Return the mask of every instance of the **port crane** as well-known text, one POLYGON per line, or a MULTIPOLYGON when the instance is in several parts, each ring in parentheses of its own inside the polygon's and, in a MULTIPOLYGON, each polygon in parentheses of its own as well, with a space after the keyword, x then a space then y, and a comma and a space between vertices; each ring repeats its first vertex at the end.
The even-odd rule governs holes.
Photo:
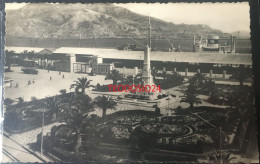
POLYGON ((181 52, 182 51, 181 48, 180 44, 181 44, 184 34, 186 31, 186 27, 181 35, 180 40, 178 44, 178 46, 176 50, 176 52, 181 52))
POLYGON ((173 44, 170 40, 168 36, 166 34, 161 28, 160 26, 159 29, 164 35, 168 42, 170 46, 169 52, 170 51, 174 51, 175 49, 173 46, 173 44))

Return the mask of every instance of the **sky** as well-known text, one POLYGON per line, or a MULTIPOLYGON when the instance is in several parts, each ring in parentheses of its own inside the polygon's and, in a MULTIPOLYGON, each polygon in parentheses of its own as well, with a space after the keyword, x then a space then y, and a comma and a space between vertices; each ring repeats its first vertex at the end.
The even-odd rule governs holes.
MULTIPOLYGON (((228 33, 238 31, 245 31, 250 32, 250 24, 249 5, 246 1, 242 3, 166 3, 168 4, 152 3, 148 4, 144 3, 136 3, 118 4, 114 4, 114 5, 126 8, 136 13, 153 17, 169 22, 172 22, 176 24, 182 24, 180 23, 189 24, 205 24, 215 29, 218 29, 224 32, 228 33)), ((26 3, 6 3, 6 10, 17 9, 23 7, 26 3)))

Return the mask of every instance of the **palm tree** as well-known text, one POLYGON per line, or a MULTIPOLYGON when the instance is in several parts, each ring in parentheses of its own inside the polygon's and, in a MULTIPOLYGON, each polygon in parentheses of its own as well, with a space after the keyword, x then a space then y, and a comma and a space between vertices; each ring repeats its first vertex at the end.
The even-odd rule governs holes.
POLYGON ((70 89, 75 88, 75 92, 78 94, 85 94, 85 89, 88 88, 92 87, 94 86, 90 85, 90 82, 93 80, 88 80, 87 77, 81 77, 83 78, 78 78, 77 81, 73 81, 76 82, 70 86, 70 89))
POLYGON ((60 109, 60 99, 56 96, 52 97, 47 97, 43 105, 43 106, 49 110, 50 111, 48 111, 51 116, 56 119, 57 115, 59 114, 61 110, 60 109))
POLYGON ((88 95, 84 94, 80 94, 76 96, 74 100, 73 105, 83 114, 90 112, 93 108, 93 105, 92 100, 88 95))
POLYGON ((133 83, 136 84, 141 84, 142 82, 142 74, 141 73, 137 74, 135 77, 132 75, 130 75, 125 78, 123 78, 123 82, 124 84, 133 85, 133 83))
POLYGON ((193 109, 193 107, 194 103, 199 104, 203 103, 202 102, 197 96, 198 96, 197 92, 198 92, 195 85, 192 83, 190 84, 189 84, 188 88, 185 92, 185 94, 184 98, 181 99, 180 103, 185 102, 190 104, 190 107, 188 108, 193 109))
POLYGON ((249 78, 252 77, 250 69, 245 68, 245 67, 244 65, 240 65, 238 69, 230 78, 231 79, 233 78, 239 80, 240 84, 240 86, 243 86, 244 81, 249 78))
POLYGON ((84 127, 84 122, 86 118, 86 116, 81 114, 82 113, 73 112, 75 113, 71 115, 69 119, 66 120, 67 126, 68 128, 72 129, 74 134, 75 134, 76 140, 74 146, 75 153, 76 152, 80 151, 79 150, 80 145, 81 147, 81 134, 82 130, 84 127))
POLYGON ((25 51, 21 52, 21 55, 23 59, 28 59, 29 52, 27 51, 29 50, 23 50, 25 51))
POLYGON ((65 121, 66 124, 61 125, 52 129, 52 135, 53 135, 61 128, 67 128, 71 129, 70 134, 74 136, 73 139, 74 140, 70 142, 73 142, 74 144, 74 146, 73 147, 75 152, 78 152, 81 145, 81 134, 85 131, 87 123, 87 116, 86 114, 82 114, 80 110, 74 109, 69 113, 69 116, 65 121))
POLYGON ((74 93, 69 93, 69 94, 62 96, 61 95, 60 104, 60 109, 64 114, 65 116, 69 116, 71 113, 73 107, 75 106, 76 96, 74 93))
POLYGON ((119 71, 114 69, 114 70, 111 71, 105 78, 105 80, 109 80, 107 79, 113 80, 113 85, 116 85, 118 81, 121 81, 122 83, 124 76, 124 75, 119 73, 119 71))
POLYGON ((116 105, 116 102, 115 101, 110 98, 112 97, 101 96, 99 96, 94 99, 96 100, 94 100, 96 105, 102 109, 102 116, 103 118, 107 115, 106 114, 107 109, 114 109, 116 105))

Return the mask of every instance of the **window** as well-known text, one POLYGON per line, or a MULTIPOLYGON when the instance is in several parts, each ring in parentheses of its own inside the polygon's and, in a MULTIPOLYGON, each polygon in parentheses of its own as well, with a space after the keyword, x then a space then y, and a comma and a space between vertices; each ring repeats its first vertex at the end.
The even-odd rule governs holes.
POLYGON ((103 68, 100 68, 100 72, 103 72, 103 68))
POLYGON ((94 66, 93 71, 96 71, 96 68, 94 66))
POLYGON ((107 74, 108 71, 106 67, 105 71, 107 74))

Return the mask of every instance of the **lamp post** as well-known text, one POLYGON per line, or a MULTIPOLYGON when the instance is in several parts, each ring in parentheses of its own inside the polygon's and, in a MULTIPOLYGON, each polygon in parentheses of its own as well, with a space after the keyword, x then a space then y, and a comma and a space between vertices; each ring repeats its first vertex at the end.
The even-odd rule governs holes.
POLYGON ((44 125, 44 121, 45 111, 46 110, 42 109, 42 129, 41 134, 42 132, 41 137, 41 147, 40 152, 41 150, 41 155, 43 155, 43 135, 44 125))
MULTIPOLYGON (((223 133, 225 138, 227 135, 226 133, 222 131, 222 129, 223 128, 219 127, 219 141, 220 155, 220 163, 223 164, 222 153, 222 144, 221 139, 222 141, 221 137, 222 139, 222 133, 223 133)), ((201 119, 208 124, 217 130, 218 130, 216 126, 212 124, 208 121, 202 117, 200 116, 196 113, 191 113, 201 119)))
POLYGON ((170 113, 170 105, 169 107, 170 103, 169 105, 170 100, 170 96, 169 91, 168 89, 168 115, 172 115, 170 113))
POLYGON ((221 140, 221 135, 222 129, 223 128, 219 127, 219 132, 220 140, 220 144, 219 142, 220 146, 219 145, 220 149, 220 163, 222 164, 223 163, 222 156, 222 150, 221 143, 222 145, 221 140))

